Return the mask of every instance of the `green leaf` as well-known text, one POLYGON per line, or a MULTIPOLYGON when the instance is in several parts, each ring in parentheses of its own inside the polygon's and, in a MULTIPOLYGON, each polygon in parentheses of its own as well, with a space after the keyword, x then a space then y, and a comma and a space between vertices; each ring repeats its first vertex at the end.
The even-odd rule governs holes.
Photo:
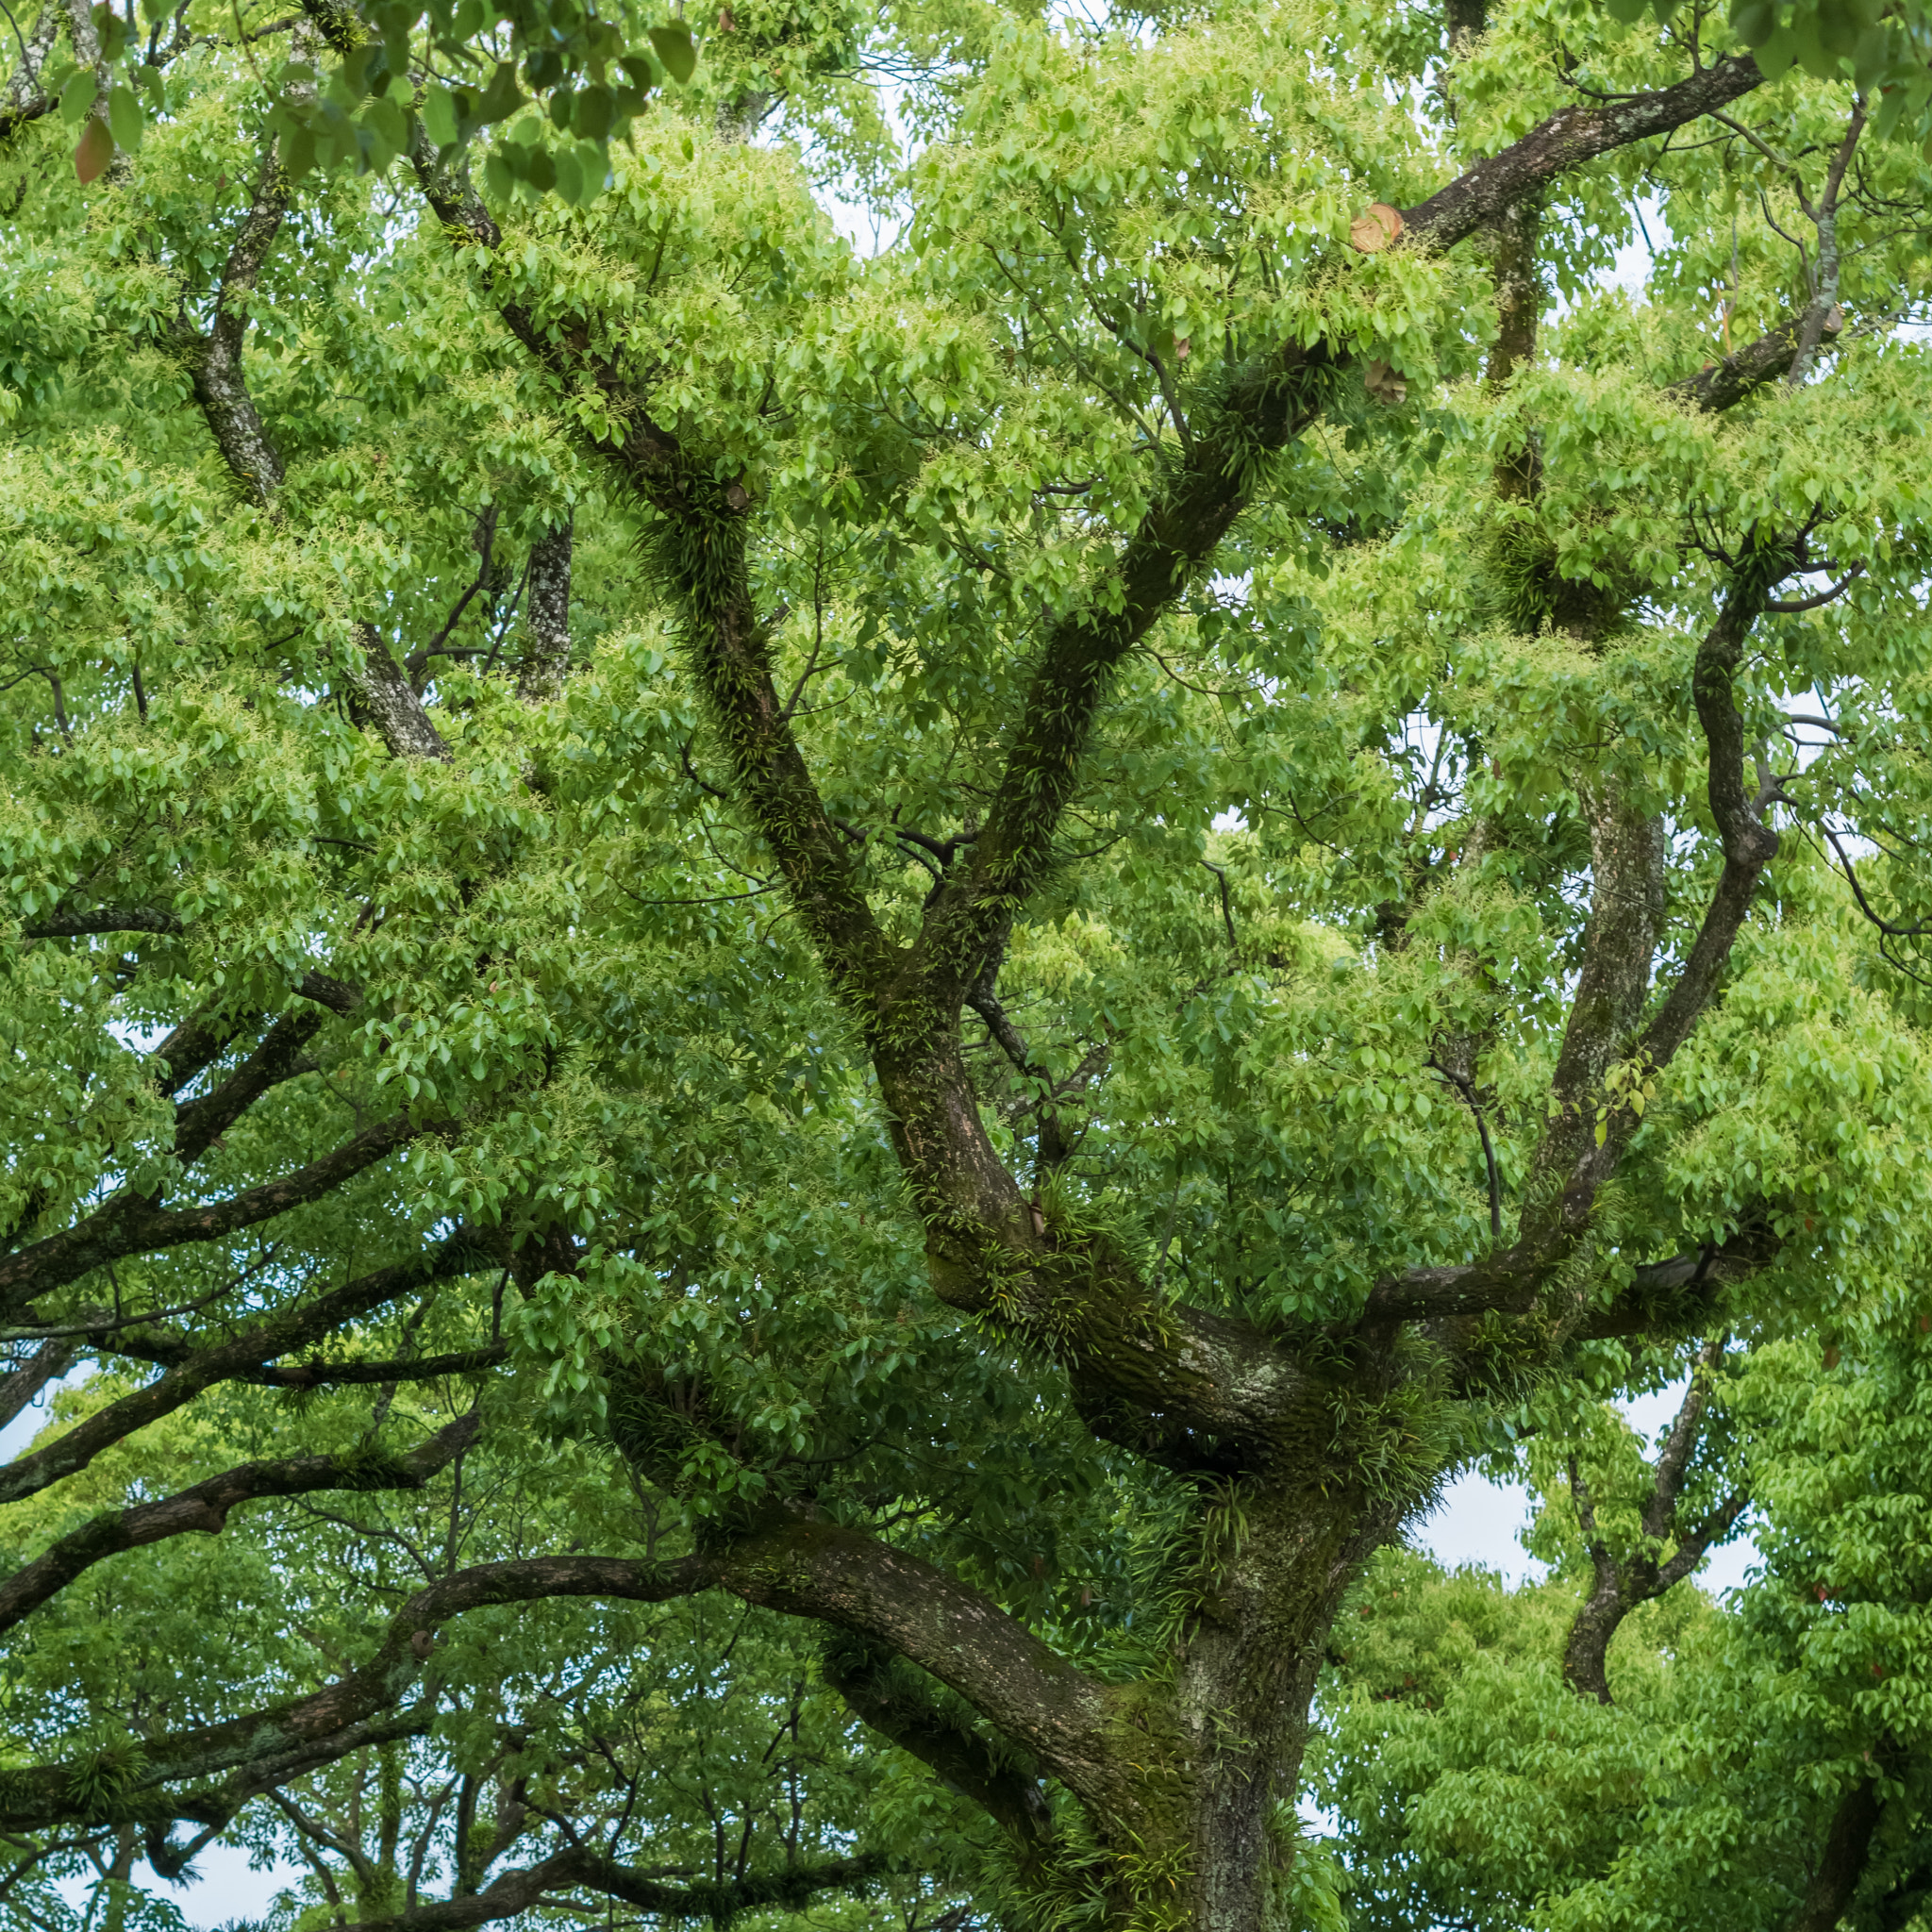
POLYGON ((1630 25, 1641 17, 1649 4, 1649 0, 1606 0, 1606 8, 1612 18, 1622 25, 1630 25))
POLYGON ((615 97, 608 87, 593 86, 583 91, 576 98, 573 123, 574 130, 580 138, 601 142, 610 133, 615 114, 615 97))
POLYGON ((126 21, 103 0, 103 4, 96 5, 92 10, 92 18, 98 39, 101 59, 109 65, 119 60, 125 49, 128 28, 126 21))
POLYGON ((108 123, 115 141, 124 149, 131 153, 139 149, 144 129, 144 119, 139 99, 131 88, 118 84, 109 91, 108 101, 108 123))
POLYGON ((578 205, 585 199, 583 173, 575 154, 569 150, 561 150, 555 156, 556 192, 561 199, 573 205, 578 205))
POLYGON ((440 149, 455 145, 460 135, 459 119, 455 102, 447 89, 437 83, 431 83, 425 91, 419 110, 427 136, 440 149))
POLYGON ((1747 47, 1760 46, 1776 27, 1776 11, 1772 0, 1735 0, 1730 14, 1730 25, 1747 47))
POLYGON ((498 63, 490 83, 477 104, 475 117, 479 125, 487 125, 505 120, 524 105, 525 97, 518 86, 514 67, 510 62, 498 63))
POLYGON ((689 27, 680 22, 666 25, 650 27, 648 37, 654 49, 667 70, 681 84, 689 82, 695 69, 697 54, 689 27))
POLYGON ((92 71, 83 69, 72 75, 60 91, 59 108, 64 123, 71 127, 77 127, 90 111, 98 96, 97 85, 92 71))

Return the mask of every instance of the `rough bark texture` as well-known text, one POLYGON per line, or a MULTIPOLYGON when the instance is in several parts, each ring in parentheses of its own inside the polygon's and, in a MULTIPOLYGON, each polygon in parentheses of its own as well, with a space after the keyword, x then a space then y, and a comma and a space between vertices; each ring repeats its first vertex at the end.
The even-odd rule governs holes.
POLYGON ((545 703, 561 694, 569 673, 571 650, 569 618, 573 552, 573 525, 568 520, 553 527, 530 553, 526 608, 530 642, 519 672, 518 695, 526 703, 545 703))

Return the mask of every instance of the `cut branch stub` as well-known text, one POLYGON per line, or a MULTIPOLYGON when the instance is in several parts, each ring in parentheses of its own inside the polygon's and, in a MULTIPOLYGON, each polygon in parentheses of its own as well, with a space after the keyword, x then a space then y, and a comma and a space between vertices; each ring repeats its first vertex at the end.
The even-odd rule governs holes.
POLYGON ((1352 222, 1349 234, 1350 245, 1362 255, 1383 252, 1400 238, 1405 228, 1404 218, 1398 209, 1389 204, 1374 202, 1352 222))

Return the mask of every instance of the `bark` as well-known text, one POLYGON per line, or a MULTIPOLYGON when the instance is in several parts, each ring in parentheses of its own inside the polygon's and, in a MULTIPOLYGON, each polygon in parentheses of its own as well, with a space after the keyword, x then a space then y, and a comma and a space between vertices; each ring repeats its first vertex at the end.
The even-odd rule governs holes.
POLYGON ((1869 1858, 1882 1809, 1875 1779, 1848 1788, 1833 1813, 1821 1854, 1800 1907, 1789 1922, 1785 1932, 1835 1932, 1849 1910, 1869 1858))
POLYGON ((448 761, 451 754, 402 669, 374 625, 364 622, 356 625, 359 661, 351 670, 351 680, 362 713, 394 758, 448 761))
POLYGON ((58 36, 64 11, 57 0, 44 0, 4 90, 0 94, 0 142, 4 142, 18 128, 55 109, 58 101, 41 88, 41 74, 58 36))
POLYGON ((248 302, 287 212, 291 188, 272 142, 263 149, 248 210, 230 244, 215 296, 211 326, 204 336, 181 329, 178 339, 205 419, 229 470, 258 502, 265 507, 285 479, 282 460, 257 409, 242 373, 242 348, 249 323, 248 302))
POLYGON ((519 672, 518 696, 526 703, 549 702, 561 694, 569 673, 571 649, 568 617, 573 558, 573 524, 568 519, 553 527, 530 553, 526 608, 530 642, 519 672))

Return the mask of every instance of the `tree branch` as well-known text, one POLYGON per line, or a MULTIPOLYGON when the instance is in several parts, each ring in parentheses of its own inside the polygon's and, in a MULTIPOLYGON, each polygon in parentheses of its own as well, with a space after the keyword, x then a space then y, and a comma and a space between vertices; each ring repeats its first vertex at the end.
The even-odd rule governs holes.
POLYGON ((164 1499, 96 1516, 0 1583, 0 1632, 12 1627, 93 1565, 114 1555, 187 1533, 221 1534, 229 1511, 245 1502, 333 1490, 368 1491, 421 1488, 475 1440, 481 1419, 473 1411, 404 1457, 372 1459, 356 1456, 313 1456, 242 1465, 164 1499))
POLYGON ((1644 1031, 1641 1044, 1653 1065, 1662 1068, 1684 1043, 1715 991, 1763 872, 1779 850, 1778 835, 1758 818, 1746 778, 1743 722, 1732 697, 1732 684, 1752 624, 1763 607, 1770 585, 1781 572, 1778 560, 1749 563, 1733 576, 1720 614, 1700 645, 1693 669, 1693 697, 1707 746, 1707 800, 1723 843, 1724 864, 1719 883, 1691 951, 1668 998, 1644 1031))
POLYGON ((1415 208, 1403 211, 1404 243, 1444 249, 1491 225, 1509 208, 1560 175, 1608 153, 1669 131, 1722 108, 1761 85, 1764 77, 1750 55, 1728 57, 1670 88, 1592 108, 1571 107, 1560 109, 1503 152, 1476 164, 1415 208))
POLYGON ((0 1313, 15 1314, 27 1304, 108 1262, 138 1252, 153 1252, 195 1241, 214 1240, 268 1220, 329 1192, 425 1132, 438 1130, 400 1113, 360 1131, 330 1154, 285 1176, 223 1200, 188 1209, 165 1211, 154 1206, 154 1197, 125 1191, 76 1224, 0 1260, 0 1313))
POLYGON ((487 1260, 466 1234, 460 1233, 425 1256, 365 1274, 317 1299, 267 1318, 233 1340, 188 1357, 151 1384, 95 1411, 42 1450, 0 1467, 0 1504, 19 1501, 84 1468, 100 1452, 183 1405, 215 1383, 249 1374, 266 1361, 313 1341, 423 1284, 469 1273, 487 1260))
MULTIPOLYGON (((109 1824, 201 1815, 165 1789, 186 1781, 205 1781, 239 1770, 258 1777, 273 1766, 305 1767, 341 1754, 336 1740, 391 1709, 425 1670, 438 1627, 470 1609, 568 1595, 658 1603, 691 1594, 710 1582, 708 1567, 695 1557, 659 1565, 596 1557, 561 1556, 492 1563, 460 1571, 418 1591, 396 1612, 370 1661, 318 1691, 237 1718, 142 1740, 138 1754, 112 1785, 91 1782, 67 1764, 10 1770, 0 1783, 0 1829, 34 1830, 74 1821, 109 1824)), ((205 1808, 219 1813, 220 1804, 212 1793, 205 1808)))
POLYGON ((364 1922, 364 1932, 456 1932, 518 1916, 567 1890, 586 1888, 676 1924, 691 1919, 725 1926, 738 1913, 771 1909, 798 1910, 825 1892, 860 1893, 890 1869, 890 1860, 877 1853, 794 1865, 768 1874, 752 1874, 731 1882, 670 1886, 604 1857, 586 1847, 570 1847, 526 1869, 503 1874, 483 1892, 415 1907, 394 1916, 364 1922))

